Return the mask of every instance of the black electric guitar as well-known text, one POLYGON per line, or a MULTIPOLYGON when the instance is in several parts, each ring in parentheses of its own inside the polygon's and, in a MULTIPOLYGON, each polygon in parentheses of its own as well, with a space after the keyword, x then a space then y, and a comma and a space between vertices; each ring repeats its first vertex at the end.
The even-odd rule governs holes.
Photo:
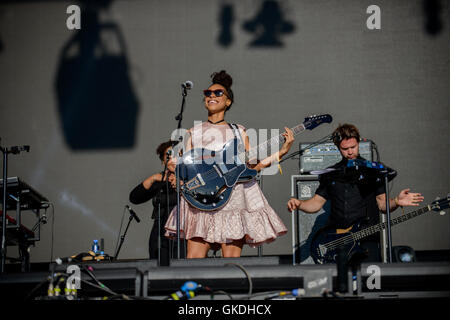
MULTIPOLYGON (((247 165, 248 160, 256 159, 259 151, 267 150, 267 148, 283 141, 284 137, 279 135, 247 151, 238 138, 228 141, 221 150, 215 151, 202 148, 194 148, 183 154, 181 160, 177 166, 179 166, 180 178, 183 182, 181 189, 181 193, 188 203, 201 210, 208 211, 216 210, 224 206, 228 201, 236 183, 241 182, 249 181, 255 178, 257 171, 249 168, 247 165)), ((332 119, 331 115, 326 114, 317 116, 307 117, 303 123, 292 128, 294 135, 305 131, 306 129, 311 130, 323 123, 330 123, 332 119)))
MULTIPOLYGON (((346 229, 339 229, 327 227, 320 229, 313 237, 311 244, 311 256, 316 264, 336 263, 337 251, 338 248, 343 248, 347 255, 347 257, 356 252, 363 252, 363 249, 359 245, 359 241, 364 238, 387 228, 387 222, 383 222, 360 230, 360 222, 346 229)), ((421 215, 430 211, 440 211, 449 208, 450 196, 446 198, 434 201, 430 205, 409 213, 400 216, 390 220, 391 226, 401 223, 421 215)))

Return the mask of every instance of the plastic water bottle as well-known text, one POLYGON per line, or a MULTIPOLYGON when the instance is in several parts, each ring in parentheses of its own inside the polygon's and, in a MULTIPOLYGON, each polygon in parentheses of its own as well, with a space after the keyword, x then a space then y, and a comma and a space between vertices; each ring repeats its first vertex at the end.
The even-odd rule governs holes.
POLYGON ((99 251, 99 247, 98 240, 93 240, 92 249, 92 250, 96 255, 99 251))

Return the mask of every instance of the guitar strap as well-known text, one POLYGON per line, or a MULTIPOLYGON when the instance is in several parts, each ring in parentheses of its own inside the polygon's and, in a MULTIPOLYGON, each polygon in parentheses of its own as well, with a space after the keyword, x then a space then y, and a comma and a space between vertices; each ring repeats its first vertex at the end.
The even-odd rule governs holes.
POLYGON ((243 146, 245 146, 245 145, 242 138, 241 134, 240 134, 238 126, 236 124, 232 124, 228 123, 228 124, 233 131, 234 134, 237 139, 238 137, 238 139, 243 146))
POLYGON ((243 152, 245 149, 245 144, 243 140, 238 127, 236 124, 232 124, 228 123, 228 124, 233 131, 234 135, 238 140, 239 142, 237 146, 236 145, 238 152, 243 152))

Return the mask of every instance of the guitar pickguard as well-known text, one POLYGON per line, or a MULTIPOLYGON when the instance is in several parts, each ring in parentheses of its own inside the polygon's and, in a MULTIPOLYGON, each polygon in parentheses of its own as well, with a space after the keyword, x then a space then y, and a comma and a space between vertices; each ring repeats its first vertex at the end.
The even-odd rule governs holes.
POLYGON ((250 176, 252 179, 257 173, 256 171, 248 168, 239 157, 235 156, 238 150, 239 140, 235 139, 225 144, 223 149, 219 151, 213 151, 205 149, 193 149, 188 151, 183 157, 180 165, 181 179, 185 182, 181 189, 184 198, 193 206, 201 210, 209 211, 216 210, 224 206, 228 201, 235 184, 241 182, 240 176, 246 177, 241 181, 248 181, 250 176))

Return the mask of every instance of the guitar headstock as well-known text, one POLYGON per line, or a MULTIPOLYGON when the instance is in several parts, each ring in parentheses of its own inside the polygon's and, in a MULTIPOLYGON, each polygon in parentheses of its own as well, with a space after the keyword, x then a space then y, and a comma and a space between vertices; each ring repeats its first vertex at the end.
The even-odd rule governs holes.
POLYGON ((325 114, 321 115, 317 115, 306 117, 303 123, 303 124, 305 127, 305 129, 307 129, 311 130, 323 123, 331 123, 332 121, 332 116, 328 114, 325 114))
POLYGON ((441 216, 445 214, 444 209, 448 209, 450 206, 450 195, 447 195, 447 197, 442 199, 438 198, 430 204, 431 209, 434 211, 440 212, 441 216))

